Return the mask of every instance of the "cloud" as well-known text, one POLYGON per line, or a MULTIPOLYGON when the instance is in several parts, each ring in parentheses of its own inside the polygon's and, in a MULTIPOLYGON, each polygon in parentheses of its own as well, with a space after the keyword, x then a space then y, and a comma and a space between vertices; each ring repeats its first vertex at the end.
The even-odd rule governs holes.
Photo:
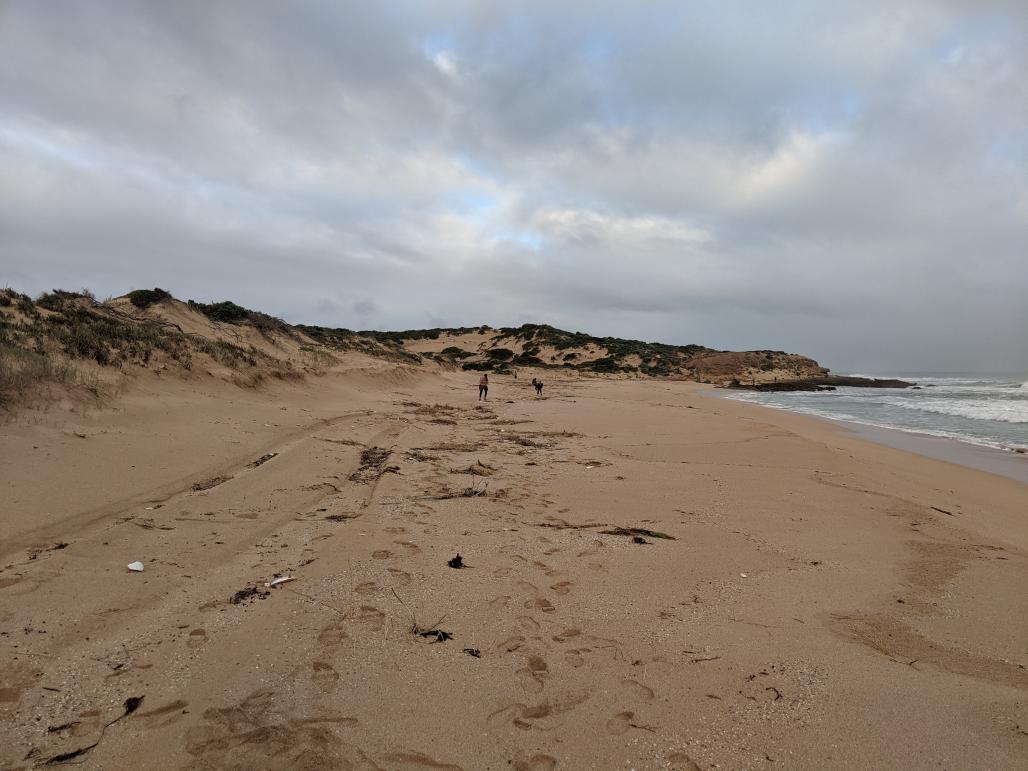
POLYGON ((157 284, 197 300, 231 299, 298 322, 391 327, 542 321, 600 333, 727 347, 791 349, 845 369, 1028 369, 1028 262, 1022 254, 1028 231, 1028 8, 1017 2, 783 2, 764 15, 735 0, 699 6, 674 3, 392 3, 373 8, 318 0, 287 6, 271 2, 11 2, 0 8, 0 279, 28 291, 84 286, 102 295, 157 284))

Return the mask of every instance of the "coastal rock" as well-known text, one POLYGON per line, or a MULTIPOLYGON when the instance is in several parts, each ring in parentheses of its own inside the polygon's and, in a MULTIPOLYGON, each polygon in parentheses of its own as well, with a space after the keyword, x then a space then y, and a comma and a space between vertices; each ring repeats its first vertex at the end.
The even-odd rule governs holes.
POLYGON ((847 376, 826 376, 828 377, 772 382, 752 383, 748 384, 733 380, 726 386, 730 388, 766 392, 778 392, 801 391, 812 392, 835 391, 839 387, 878 388, 903 388, 918 387, 913 383, 896 379, 882 379, 847 376))

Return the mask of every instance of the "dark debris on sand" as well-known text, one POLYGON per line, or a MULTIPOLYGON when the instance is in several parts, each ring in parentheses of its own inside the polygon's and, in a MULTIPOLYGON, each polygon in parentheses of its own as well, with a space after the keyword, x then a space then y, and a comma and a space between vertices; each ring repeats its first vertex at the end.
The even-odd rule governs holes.
POLYGON ((668 534, 643 528, 633 527, 629 528, 621 527, 615 527, 610 529, 601 531, 601 534, 624 536, 639 537, 644 536, 657 539, 676 540, 676 538, 668 534))
POLYGON ((232 477, 222 476, 218 476, 193 484, 192 487, 192 491, 199 492, 209 490, 230 480, 232 477))
POLYGON ((362 450, 360 458, 360 467, 349 476, 350 481, 367 484, 377 481, 384 473, 399 473, 399 466, 385 466, 385 464, 391 453, 389 449, 378 447, 372 447, 362 450))
POLYGON ((260 466, 274 458, 279 454, 275 452, 271 452, 263 455, 259 458, 248 464, 248 467, 255 468, 260 466))
POLYGON ((428 629, 430 630, 418 631, 416 632, 417 636, 424 638, 434 638, 434 642, 442 642, 453 639, 453 635, 451 633, 437 629, 428 629))
POLYGON ((231 603, 236 605, 248 603, 255 599, 263 599, 270 596, 270 592, 262 591, 255 586, 251 586, 237 591, 230 599, 231 603))

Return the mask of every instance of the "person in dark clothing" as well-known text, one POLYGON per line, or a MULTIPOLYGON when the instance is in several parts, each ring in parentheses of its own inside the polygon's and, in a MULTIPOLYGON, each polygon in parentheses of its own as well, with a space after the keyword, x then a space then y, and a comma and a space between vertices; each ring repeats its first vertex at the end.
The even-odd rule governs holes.
POLYGON ((532 382, 536 392, 537 397, 541 396, 543 385, 542 381, 534 378, 532 382))
POLYGON ((487 400, 489 382, 487 373, 486 375, 484 372, 480 379, 479 384, 479 400, 487 400))

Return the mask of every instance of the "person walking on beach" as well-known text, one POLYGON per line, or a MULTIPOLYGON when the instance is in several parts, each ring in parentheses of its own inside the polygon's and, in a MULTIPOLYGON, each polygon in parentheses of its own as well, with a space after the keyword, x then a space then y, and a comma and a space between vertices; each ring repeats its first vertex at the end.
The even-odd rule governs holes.
POLYGON ((542 389, 543 389, 543 385, 542 381, 533 377, 532 384, 535 389, 537 397, 541 397, 542 389))
POLYGON ((479 384, 479 400, 487 400, 488 389, 489 383, 487 374, 484 372, 480 379, 479 384))

